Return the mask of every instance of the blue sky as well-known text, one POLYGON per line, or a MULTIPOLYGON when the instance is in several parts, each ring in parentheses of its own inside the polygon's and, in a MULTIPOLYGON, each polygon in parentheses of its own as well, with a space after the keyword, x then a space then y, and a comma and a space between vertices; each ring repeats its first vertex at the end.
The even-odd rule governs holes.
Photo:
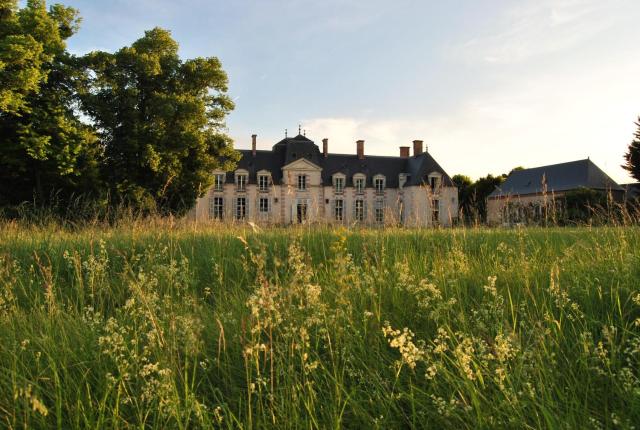
POLYGON ((474 177, 505 172, 517 165, 529 167, 590 157, 619 183, 631 180, 619 166, 636 127, 634 122, 640 114, 640 0, 535 0, 367 1, 237 0, 59 0, 80 10, 83 20, 81 31, 69 41, 70 50, 79 54, 95 50, 115 51, 142 36, 145 30, 158 26, 171 30, 181 47, 182 57, 218 56, 230 78, 230 93, 237 106, 226 122, 238 148, 249 148, 251 133, 258 134, 258 148, 267 149, 283 137, 285 127, 294 135, 299 123, 317 144, 327 136, 331 152, 354 153, 356 139, 365 139, 366 154, 398 155, 398 146, 411 144, 412 139, 422 139, 448 174, 464 173, 474 177))

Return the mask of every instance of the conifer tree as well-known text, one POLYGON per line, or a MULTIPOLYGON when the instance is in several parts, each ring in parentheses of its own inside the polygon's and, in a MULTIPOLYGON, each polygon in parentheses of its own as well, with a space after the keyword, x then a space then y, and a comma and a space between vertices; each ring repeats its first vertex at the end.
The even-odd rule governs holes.
POLYGON ((640 181, 640 116, 635 124, 638 128, 634 135, 634 140, 629 144, 628 152, 624 155, 625 163, 622 167, 630 173, 635 180, 640 181))

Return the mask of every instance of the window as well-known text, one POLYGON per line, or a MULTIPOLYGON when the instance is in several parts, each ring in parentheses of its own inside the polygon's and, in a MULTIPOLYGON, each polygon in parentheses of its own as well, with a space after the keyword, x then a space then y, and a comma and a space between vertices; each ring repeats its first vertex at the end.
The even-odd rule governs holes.
POLYGON ((225 180, 225 174, 215 174, 214 177, 214 191, 223 191, 223 188, 225 180))
POLYGON ((246 198, 244 197, 238 197, 236 200, 236 218, 237 220, 241 220, 245 219, 246 215, 246 198))
POLYGON ((435 199, 437 200, 433 200, 432 213, 432 220, 434 223, 438 223, 439 219, 439 204, 440 204, 439 200, 435 199))
POLYGON ((375 208, 375 222, 381 225, 384 221, 384 205, 383 201, 376 201, 375 208))
POLYGON ((263 174, 258 176, 258 179, 259 191, 264 192, 268 191, 269 185, 269 176, 263 174))
POLYGON ((259 212, 261 213, 265 213, 269 212, 269 198, 263 197, 262 196, 259 200, 259 212))
POLYGON ((344 201, 341 199, 337 199, 339 200, 335 200, 334 212, 335 220, 339 221, 343 221, 344 205, 344 201))
POLYGON ((306 175, 298 175, 297 180, 298 190, 303 191, 305 191, 307 188, 307 180, 306 175))
POLYGON ((223 198, 221 197, 213 197, 210 201, 210 216, 211 218, 220 220, 223 219, 223 210, 224 212, 223 198))
POLYGON ((247 179, 248 175, 244 174, 237 174, 236 177, 236 181, 237 191, 245 191, 246 189, 247 179))
POLYGON ((407 182, 407 176, 405 173, 401 173, 400 175, 399 173, 399 188, 402 189, 407 182))
POLYGON ((364 221, 365 218, 364 209, 365 211, 364 200, 360 199, 356 200, 355 201, 355 211, 354 209, 355 215, 355 219, 360 222, 364 221))
POLYGON ((361 178, 355 178, 354 180, 354 184, 356 192, 356 193, 360 194, 364 193, 365 185, 365 178, 363 178, 359 177, 361 178))
POLYGON ((377 194, 383 194, 385 187, 385 181, 383 177, 378 177, 374 179, 374 185, 376 193, 377 194))
POLYGON ((334 180, 335 193, 342 193, 344 188, 344 183, 345 179, 342 177, 335 177, 334 180))
POLYGON ((439 174, 434 172, 428 176, 428 183, 430 188, 432 192, 435 192, 440 186, 440 176, 439 174))

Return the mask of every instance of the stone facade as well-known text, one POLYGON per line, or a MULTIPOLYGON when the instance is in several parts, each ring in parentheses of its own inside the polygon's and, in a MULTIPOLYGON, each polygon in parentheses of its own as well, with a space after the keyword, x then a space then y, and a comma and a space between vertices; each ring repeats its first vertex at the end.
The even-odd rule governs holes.
POLYGON ((545 216, 552 217, 554 211, 560 208, 562 204, 561 198, 564 196, 565 192, 558 192, 558 193, 505 196, 490 197, 487 201, 487 223, 491 225, 521 223, 527 223, 545 218, 545 216))
POLYGON ((197 203, 190 215, 198 221, 215 220, 223 222, 238 222, 249 221, 259 224, 282 225, 304 223, 359 224, 375 226, 450 226, 458 216, 458 192, 449 177, 427 153, 420 152, 409 158, 407 150, 401 149, 402 157, 380 157, 364 155, 364 141, 357 142, 358 153, 352 156, 328 154, 327 139, 323 143, 323 154, 303 135, 277 143, 272 151, 256 151, 254 138, 254 150, 241 152, 243 156, 235 172, 213 172, 219 183, 213 185, 197 203))

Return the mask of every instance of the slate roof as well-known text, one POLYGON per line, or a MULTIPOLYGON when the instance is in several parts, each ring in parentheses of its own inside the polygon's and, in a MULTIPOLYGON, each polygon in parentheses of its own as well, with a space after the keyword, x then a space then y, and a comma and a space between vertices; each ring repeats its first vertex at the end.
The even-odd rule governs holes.
POLYGON ((584 159, 570 162, 515 171, 510 174, 504 183, 490 194, 488 198, 510 195, 520 195, 535 194, 543 192, 543 177, 546 182, 546 192, 556 192, 573 190, 581 187, 598 190, 624 191, 621 187, 589 159, 584 159))
MULTIPOLYGON (((257 173, 261 170, 266 170, 271 172, 273 184, 282 184, 282 168, 298 159, 303 158, 322 168, 322 175, 323 185, 332 186, 332 175, 336 173, 343 173, 347 177, 345 186, 352 186, 353 174, 362 173, 366 175, 367 186, 373 186, 373 177, 378 174, 386 176, 386 186, 390 188, 397 188, 399 184, 399 174, 404 173, 411 175, 406 185, 420 185, 426 176, 435 171, 443 175, 443 186, 453 186, 452 180, 428 152, 408 158, 366 155, 363 160, 358 159, 356 154, 329 154, 325 157, 314 142, 305 136, 299 135, 294 137, 286 138, 275 144, 271 151, 259 149, 254 157, 251 150, 239 150, 242 156, 236 168, 249 171, 249 183, 257 183, 257 173)), ((227 172, 227 182, 234 182, 234 172, 227 172)))

